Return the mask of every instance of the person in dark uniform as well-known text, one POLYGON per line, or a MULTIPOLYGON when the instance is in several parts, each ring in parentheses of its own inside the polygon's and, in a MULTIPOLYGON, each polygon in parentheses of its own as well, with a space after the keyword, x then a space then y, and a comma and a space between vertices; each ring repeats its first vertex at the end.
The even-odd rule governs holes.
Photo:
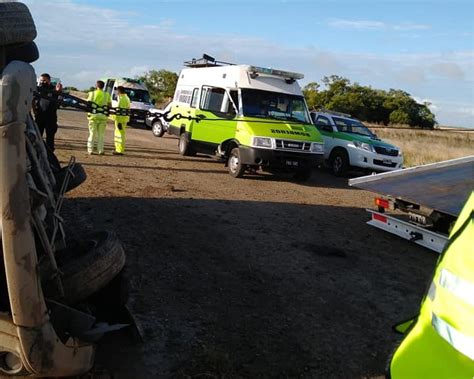
POLYGON ((55 135, 58 129, 57 118, 57 110, 61 101, 60 94, 62 91, 62 87, 60 83, 55 86, 51 84, 51 78, 49 74, 45 73, 40 76, 38 92, 43 96, 33 98, 33 111, 35 116, 35 120, 38 126, 41 136, 46 132, 46 144, 52 152, 55 148, 55 135))

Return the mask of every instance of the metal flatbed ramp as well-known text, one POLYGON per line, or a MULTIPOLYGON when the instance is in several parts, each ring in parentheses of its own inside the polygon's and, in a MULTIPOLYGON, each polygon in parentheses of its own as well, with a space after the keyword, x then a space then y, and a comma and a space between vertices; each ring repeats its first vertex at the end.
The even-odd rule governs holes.
POLYGON ((422 205, 437 211, 457 217, 470 194, 474 189, 474 155, 462 158, 379 174, 350 179, 349 185, 362 189, 422 205))

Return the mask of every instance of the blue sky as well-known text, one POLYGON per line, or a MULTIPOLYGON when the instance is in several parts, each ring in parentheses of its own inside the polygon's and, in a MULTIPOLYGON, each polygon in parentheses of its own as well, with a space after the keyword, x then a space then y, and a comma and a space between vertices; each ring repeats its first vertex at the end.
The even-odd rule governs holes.
POLYGON ((382 89, 396 88, 406 90, 419 101, 429 101, 438 121, 444 125, 474 127, 474 1, 310 1, 275 0, 233 1, 139 1, 26 0, 39 30, 37 41, 42 57, 34 65, 38 72, 46 71, 61 78, 64 84, 85 88, 93 84, 97 78, 112 75, 120 76, 139 75, 149 69, 167 69, 179 72, 183 61, 207 53, 221 60, 272 67, 305 73, 302 85, 312 81, 320 82, 322 77, 335 74, 344 76, 354 82, 382 89))

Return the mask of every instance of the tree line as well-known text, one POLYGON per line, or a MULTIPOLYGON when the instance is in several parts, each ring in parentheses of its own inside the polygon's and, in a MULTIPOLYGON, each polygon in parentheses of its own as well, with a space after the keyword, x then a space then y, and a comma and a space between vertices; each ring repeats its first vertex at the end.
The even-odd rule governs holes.
MULTIPOLYGON (((362 121, 387 125, 392 124, 402 124, 411 126, 431 129, 437 124, 434 114, 430 111, 428 102, 421 104, 415 101, 410 94, 402 90, 396 89, 384 90, 374 89, 369 86, 363 86, 358 83, 351 83, 349 79, 335 75, 323 77, 322 82, 323 87, 318 82, 311 82, 302 89, 309 109, 324 109, 347 113, 362 121)), ((158 106, 162 105, 172 99, 178 79, 178 73, 162 69, 148 71, 138 78, 148 87, 151 97, 158 106)))
POLYGON ((322 78, 323 90, 318 82, 308 83, 303 90, 309 109, 326 109, 346 113, 362 121, 387 125, 392 124, 404 124, 413 127, 432 129, 437 123, 434 115, 429 108, 430 103, 426 102, 422 104, 416 102, 409 93, 397 89, 383 90, 375 89, 355 83, 351 83, 349 79, 335 75, 322 78))

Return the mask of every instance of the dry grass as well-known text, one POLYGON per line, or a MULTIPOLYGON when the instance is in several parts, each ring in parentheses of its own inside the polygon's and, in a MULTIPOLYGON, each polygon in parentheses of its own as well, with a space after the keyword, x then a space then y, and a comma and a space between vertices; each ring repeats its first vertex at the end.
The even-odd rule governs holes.
POLYGON ((474 131, 460 132, 454 132, 434 130, 433 131, 425 130, 413 130, 384 128, 382 129, 372 129, 380 138, 401 148, 404 155, 404 166, 408 167, 430 163, 472 155, 474 155, 474 131))

